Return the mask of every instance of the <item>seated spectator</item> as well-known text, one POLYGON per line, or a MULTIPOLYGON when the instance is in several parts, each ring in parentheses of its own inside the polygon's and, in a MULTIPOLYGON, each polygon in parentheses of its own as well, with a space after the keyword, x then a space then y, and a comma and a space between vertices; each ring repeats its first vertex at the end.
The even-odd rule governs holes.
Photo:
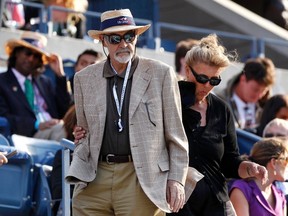
MULTIPOLYGON (((86 19, 84 15, 80 13, 70 13, 58 10, 53 10, 52 14, 53 30, 53 34, 56 34, 62 36, 68 36, 78 38, 83 38, 86 32, 86 19)), ((88 1, 86 0, 42 0, 42 1, 46 7, 53 6, 63 7, 65 8, 74 10, 78 12, 84 12, 87 10, 88 6, 88 1)))
POLYGON ((270 99, 268 99, 263 109, 263 111, 261 117, 259 126, 257 128, 257 134, 260 136, 262 136, 265 126, 272 120, 276 118, 278 118, 288 120, 288 95, 280 94, 272 96, 270 99))
POLYGON ((197 44, 199 41, 194 39, 190 39, 190 38, 188 39, 179 41, 176 46, 175 57, 175 64, 177 76, 178 80, 185 80, 186 76, 185 65, 185 57, 187 52, 191 49, 193 45, 197 44))
POLYGON ((243 71, 230 79, 227 84, 226 88, 220 92, 214 92, 219 96, 226 101, 229 105, 232 111, 234 118, 236 127, 250 131, 256 134, 256 127, 259 123, 259 119, 261 115, 263 105, 270 96, 272 86, 275 80, 275 68, 273 63, 270 59, 266 58, 256 58, 254 59, 249 59, 245 64, 243 71))
POLYGON ((267 138, 272 137, 288 137, 288 120, 277 118, 275 118, 269 122, 265 127, 263 131, 263 132, 262 136, 267 138))
MULTIPOLYGON (((288 163, 288 147, 287 140, 284 140, 276 138, 270 138, 261 140, 255 143, 251 150, 250 156, 246 159, 259 164, 265 166, 268 172, 268 181, 264 184, 257 179, 253 178, 235 180, 232 185, 230 192, 230 198, 237 215, 248 215, 252 216, 267 215, 273 215, 282 216, 286 215, 286 200, 284 194, 274 185, 274 181, 279 181, 283 182, 287 179, 288 163)), ((248 174, 251 171, 247 170, 248 174)))
POLYGON ((11 39, 6 44, 6 51, 9 56, 8 61, 8 71, 0 74, 0 116, 6 117, 10 125, 11 133, 31 137, 47 139, 52 139, 50 136, 51 129, 56 125, 61 123, 60 119, 64 116, 71 104, 71 98, 67 88, 67 82, 63 68, 61 56, 54 54, 49 54, 43 50, 47 43, 47 39, 41 34, 34 32, 23 32, 21 39, 11 39), (52 86, 52 81, 47 77, 40 73, 43 69, 44 65, 48 63, 53 71, 56 75, 56 90, 52 86))
MULTIPOLYGON (((100 61, 102 57, 102 54, 98 52, 93 50, 94 49, 87 49, 83 51, 78 57, 74 67, 76 73, 83 69, 84 68, 89 65, 94 64, 100 61)), ((72 91, 72 93, 74 89, 73 85, 74 75, 69 79, 71 85, 72 91)))
POLYGON ((2 26, 3 26, 14 29, 18 29, 24 26, 25 22, 25 18, 23 5, 21 4, 14 4, 17 3, 21 3, 21 0, 11 0, 11 2, 8 2, 4 3, 4 9, 3 14, 0 14, 1 17, 2 15, 2 26), (13 3, 14 2, 16 3, 13 3))

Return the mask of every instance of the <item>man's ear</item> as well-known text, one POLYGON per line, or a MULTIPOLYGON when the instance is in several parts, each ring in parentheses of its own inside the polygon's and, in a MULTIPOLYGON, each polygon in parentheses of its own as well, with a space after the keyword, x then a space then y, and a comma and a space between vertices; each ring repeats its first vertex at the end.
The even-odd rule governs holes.
POLYGON ((103 36, 101 34, 99 38, 99 39, 101 42, 103 47, 107 47, 106 41, 105 41, 103 36))
POLYGON ((243 82, 247 82, 246 75, 244 73, 240 75, 240 81, 243 82))
POLYGON ((267 166, 271 165, 270 166, 275 170, 276 166, 276 160, 277 159, 273 158, 268 162, 267 166), (268 164, 269 164, 270 165, 268 165, 268 164))

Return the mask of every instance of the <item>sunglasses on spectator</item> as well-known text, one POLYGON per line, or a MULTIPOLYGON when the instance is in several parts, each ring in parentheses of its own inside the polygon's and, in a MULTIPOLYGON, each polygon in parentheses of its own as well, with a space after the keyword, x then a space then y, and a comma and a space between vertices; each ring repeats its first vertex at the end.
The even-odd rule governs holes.
POLYGON ((130 31, 126 33, 122 36, 117 34, 105 35, 104 36, 109 43, 112 44, 116 45, 117 44, 121 43, 122 38, 126 43, 132 43, 135 39, 135 33, 134 31, 130 31))
POLYGON ((215 86, 219 85, 221 81, 221 77, 220 76, 218 77, 213 77, 209 78, 209 77, 203 74, 197 74, 190 65, 189 67, 197 82, 202 84, 206 84, 208 81, 211 86, 215 86))
POLYGON ((287 164, 288 162, 288 157, 280 157, 276 159, 279 160, 284 160, 287 164))
POLYGON ((24 53, 27 57, 30 57, 32 54, 34 58, 41 59, 42 57, 42 55, 40 53, 36 52, 34 52, 30 49, 26 49, 25 48, 24 53))

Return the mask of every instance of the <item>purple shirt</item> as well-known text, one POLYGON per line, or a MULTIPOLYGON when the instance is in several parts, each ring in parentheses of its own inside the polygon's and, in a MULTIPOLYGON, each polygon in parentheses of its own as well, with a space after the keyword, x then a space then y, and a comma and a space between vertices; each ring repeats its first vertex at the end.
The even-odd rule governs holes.
POLYGON ((260 190, 256 184, 253 180, 249 181, 241 180, 236 180, 232 185, 230 192, 235 188, 237 188, 242 191, 248 202, 249 206, 249 215, 252 216, 284 216, 284 208, 286 204, 285 196, 284 196, 282 192, 273 185, 272 186, 272 191, 275 197, 275 199, 276 203, 275 208, 272 208, 262 194, 260 190))

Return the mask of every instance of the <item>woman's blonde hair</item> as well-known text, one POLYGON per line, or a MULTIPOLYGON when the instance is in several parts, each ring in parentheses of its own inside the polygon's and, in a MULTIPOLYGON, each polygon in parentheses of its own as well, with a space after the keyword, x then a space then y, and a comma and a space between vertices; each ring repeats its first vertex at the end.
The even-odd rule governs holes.
POLYGON ((186 60, 186 64, 192 66, 199 63, 203 63, 212 66, 223 68, 228 67, 231 62, 236 60, 237 56, 236 52, 230 53, 226 52, 226 48, 220 44, 218 38, 216 34, 211 34, 206 37, 203 38, 187 52, 185 59, 186 60))

